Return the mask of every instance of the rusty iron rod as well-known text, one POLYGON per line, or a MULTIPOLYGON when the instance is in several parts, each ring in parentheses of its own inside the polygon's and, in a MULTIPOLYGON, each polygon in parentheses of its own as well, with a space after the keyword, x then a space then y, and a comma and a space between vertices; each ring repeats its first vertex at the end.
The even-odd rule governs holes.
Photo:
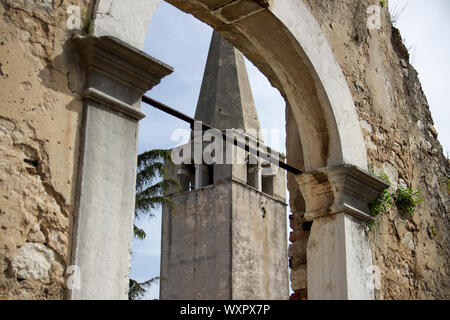
MULTIPOLYGON (((259 153, 246 142, 244 146, 240 145, 235 137, 230 137, 226 135, 223 131, 215 128, 209 125, 195 119, 189 116, 154 99, 144 95, 142 98, 142 102, 173 116, 179 119, 189 123, 192 130, 195 122, 202 123, 202 130, 215 130, 221 132, 222 138, 226 141, 233 140, 234 145, 244 149, 246 151, 258 157, 262 157, 267 159, 271 158, 268 155, 260 151, 259 153)), ((282 161, 278 160, 278 166, 283 169, 296 175, 304 173, 298 169, 293 167, 282 161)))

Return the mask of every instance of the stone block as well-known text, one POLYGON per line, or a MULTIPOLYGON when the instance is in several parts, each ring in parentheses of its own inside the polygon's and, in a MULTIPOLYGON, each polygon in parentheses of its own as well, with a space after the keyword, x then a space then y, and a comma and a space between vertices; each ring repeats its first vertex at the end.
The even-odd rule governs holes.
POLYGON ((307 239, 309 236, 309 232, 307 231, 301 230, 297 230, 299 231, 294 231, 290 233, 289 241, 293 243, 297 241, 307 239))
POLYGON ((292 290, 296 291, 304 289, 308 288, 307 287, 307 277, 306 264, 305 264, 296 270, 291 270, 290 277, 292 290))
POLYGON ((53 251, 44 245, 39 243, 27 243, 21 247, 11 263, 12 269, 14 276, 20 279, 26 279, 42 280, 48 278, 52 264, 55 260, 55 256, 53 251))
POLYGON ((289 257, 300 256, 306 256, 306 250, 307 246, 308 238, 303 238, 305 239, 301 239, 289 245, 289 251, 288 253, 289 257))

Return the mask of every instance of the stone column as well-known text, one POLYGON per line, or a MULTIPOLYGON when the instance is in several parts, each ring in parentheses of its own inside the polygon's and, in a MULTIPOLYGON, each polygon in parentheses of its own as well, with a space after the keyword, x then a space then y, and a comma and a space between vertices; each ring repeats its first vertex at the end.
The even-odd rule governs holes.
MULTIPOLYGON (((191 172, 183 169, 178 169, 177 172, 177 178, 181 186, 181 192, 190 191, 191 188, 192 174, 191 172)), ((195 175, 194 173, 194 177, 195 179, 195 175)))
POLYGON ((247 166, 247 172, 248 178, 247 176, 248 184, 259 191, 263 190, 262 189, 262 169, 260 161, 254 156, 253 155, 249 155, 249 160, 247 166))
POLYGON ((208 166, 201 164, 199 165, 195 165, 195 189, 199 189, 207 185, 208 185, 209 178, 208 173, 208 166))
POLYGON ((388 186, 384 182, 353 166, 343 166, 341 167, 327 168, 304 174, 297 177, 298 182, 306 203, 305 219, 313 222, 307 248, 307 277, 308 299, 334 299, 339 300, 374 299, 372 264, 372 255, 365 229, 368 222, 373 219, 370 215, 368 204, 372 201, 388 186))
POLYGON ((76 208, 73 233, 72 265, 77 266, 81 287, 69 290, 69 299, 127 299, 134 214, 137 152, 138 121, 145 116, 140 110, 141 98, 144 93, 159 83, 162 78, 173 71, 170 67, 114 38, 106 37, 88 37, 75 39, 86 70, 86 85, 83 94, 85 102, 81 135, 79 171, 76 208))
POLYGON ((262 191, 262 168, 259 164, 257 168, 257 187, 258 191, 262 191))

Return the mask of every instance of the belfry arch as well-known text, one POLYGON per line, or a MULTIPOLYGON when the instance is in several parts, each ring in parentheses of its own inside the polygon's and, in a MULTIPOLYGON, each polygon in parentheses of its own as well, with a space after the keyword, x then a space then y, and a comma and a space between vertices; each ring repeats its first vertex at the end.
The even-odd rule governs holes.
MULTIPOLYGON (((304 173, 295 178, 299 187, 291 192, 301 192, 305 202, 305 219, 313 222, 308 248, 308 294, 311 299, 373 299, 373 275, 366 270, 371 264, 371 254, 364 231, 364 223, 370 220, 367 205, 386 185, 367 173, 366 148, 351 94, 342 71, 328 42, 314 18, 301 0, 167 0, 170 4, 212 26, 261 70, 284 97, 295 119, 299 140, 298 160, 304 173)), ((81 168, 73 249, 73 264, 81 267, 82 290, 71 290, 71 299, 96 298, 126 298, 127 276, 131 235, 118 240, 127 229, 132 219, 134 184, 129 175, 134 173, 133 162, 136 152, 136 136, 138 121, 143 116, 140 110, 140 96, 170 72, 140 51, 143 47, 149 21, 161 0, 118 1, 98 0, 94 9, 94 34, 78 41, 88 70, 85 97, 88 110, 84 120, 81 168), (96 164, 102 160, 95 156, 100 142, 103 148, 128 153, 119 167, 101 169, 96 164), (106 135, 103 140, 95 141, 89 136, 97 136, 103 125, 106 131, 109 122, 124 130, 120 140, 106 135), (106 175, 105 171, 114 170, 121 188, 101 188, 99 171, 106 175), (122 199, 120 211, 111 207, 96 218, 96 211, 101 212, 110 199, 122 199), (102 241, 102 231, 111 242, 99 246, 96 253, 88 249, 91 240, 102 241), (99 231, 91 225, 108 218, 110 230, 99 231), (95 199, 89 197, 89 190, 101 190, 95 199), (108 113, 107 120, 103 114, 109 106, 119 113, 108 113), (113 258, 108 252, 115 249, 115 240, 121 247, 114 251, 113 258), (111 269, 111 262, 120 260, 121 264, 111 269), (98 85, 107 78, 108 85, 98 85), (119 66, 118 71, 108 69, 119 66), (116 171, 127 172, 122 176, 116 171)))

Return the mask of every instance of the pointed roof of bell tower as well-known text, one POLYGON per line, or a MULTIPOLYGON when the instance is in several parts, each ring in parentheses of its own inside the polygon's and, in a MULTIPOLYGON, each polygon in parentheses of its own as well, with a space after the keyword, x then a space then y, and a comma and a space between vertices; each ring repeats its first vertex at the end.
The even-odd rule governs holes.
POLYGON ((201 89, 196 111, 195 118, 218 129, 243 129, 246 131, 252 129, 259 137, 260 133, 260 126, 252 93, 244 60, 243 54, 235 48, 216 31, 214 31, 212 37, 201 89))

